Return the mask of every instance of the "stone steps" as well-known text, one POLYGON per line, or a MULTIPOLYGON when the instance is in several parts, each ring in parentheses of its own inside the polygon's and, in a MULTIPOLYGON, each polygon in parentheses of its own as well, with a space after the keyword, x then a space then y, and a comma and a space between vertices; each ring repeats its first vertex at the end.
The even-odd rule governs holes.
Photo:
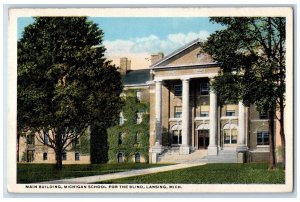
POLYGON ((236 163, 237 161, 236 150, 234 149, 228 149, 220 150, 218 151, 218 155, 214 156, 208 156, 207 154, 207 150, 199 150, 191 151, 191 153, 187 155, 180 155, 179 152, 179 147, 174 147, 176 148, 171 148, 166 150, 160 155, 158 157, 158 162, 163 163, 236 163))
POLYGON ((198 160, 205 157, 207 154, 207 150, 200 150, 192 151, 190 154, 186 155, 180 155, 179 153, 179 149, 171 149, 163 152, 162 154, 158 156, 158 162, 163 163, 196 163, 200 162, 198 160))

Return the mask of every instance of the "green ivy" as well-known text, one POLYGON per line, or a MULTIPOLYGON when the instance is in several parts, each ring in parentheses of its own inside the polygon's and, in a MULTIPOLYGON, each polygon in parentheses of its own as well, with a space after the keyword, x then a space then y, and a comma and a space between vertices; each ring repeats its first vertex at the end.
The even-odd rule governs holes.
POLYGON ((122 109, 123 115, 126 120, 123 125, 119 125, 117 122, 116 125, 108 129, 108 143, 109 147, 108 154, 109 162, 113 163, 117 163, 117 156, 119 152, 123 153, 125 158, 123 162, 132 162, 132 157, 138 152, 148 163, 149 141, 149 122, 150 118, 149 113, 149 102, 141 102, 137 100, 135 94, 136 90, 125 90, 126 97, 124 97, 124 105, 122 109), (143 112, 142 122, 140 124, 136 124, 136 112, 143 112), (121 132, 124 134, 122 144, 119 144, 119 133, 121 132), (138 143, 135 142, 135 134, 138 133, 138 143))

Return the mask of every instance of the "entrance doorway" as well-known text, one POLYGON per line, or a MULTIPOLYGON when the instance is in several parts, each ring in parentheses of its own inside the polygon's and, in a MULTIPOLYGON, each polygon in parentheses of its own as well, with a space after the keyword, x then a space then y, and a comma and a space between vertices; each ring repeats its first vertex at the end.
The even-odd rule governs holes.
POLYGON ((209 130, 198 130, 198 149, 207 149, 207 148, 209 145, 209 130))

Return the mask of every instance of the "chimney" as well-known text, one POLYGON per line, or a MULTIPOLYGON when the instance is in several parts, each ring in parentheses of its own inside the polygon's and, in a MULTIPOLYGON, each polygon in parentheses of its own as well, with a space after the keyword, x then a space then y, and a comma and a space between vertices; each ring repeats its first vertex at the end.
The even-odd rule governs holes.
POLYGON ((129 59, 125 57, 121 58, 120 59, 120 67, 119 72, 120 70, 121 75, 125 75, 127 72, 128 71, 131 69, 131 60, 127 60, 129 59))
POLYGON ((160 53, 154 54, 151 55, 151 65, 162 59, 164 56, 164 55, 161 51, 160 53))

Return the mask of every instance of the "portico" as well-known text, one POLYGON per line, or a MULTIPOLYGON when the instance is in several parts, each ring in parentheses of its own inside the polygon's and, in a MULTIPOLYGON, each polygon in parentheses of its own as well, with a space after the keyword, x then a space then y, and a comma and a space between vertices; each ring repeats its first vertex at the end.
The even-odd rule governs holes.
POLYGON ((149 82, 150 90, 150 153, 153 162, 155 162, 158 155, 171 148, 177 149, 179 154, 188 156, 196 150, 207 150, 207 156, 217 156, 219 150, 228 148, 245 151, 247 148, 246 143, 245 120, 245 107, 240 103, 237 111, 234 107, 232 111, 228 110, 228 116, 222 114, 224 110, 218 105, 216 93, 210 89, 210 83, 214 77, 218 75, 219 68, 217 64, 202 55, 200 61, 196 49, 200 49, 196 44, 185 47, 172 55, 168 56, 152 65, 151 70, 152 81, 149 82), (233 128, 236 123, 237 133, 233 129, 227 130, 222 124, 227 120, 228 128, 233 128), (183 60, 184 54, 189 55, 188 59, 193 61, 183 60), (237 113, 238 117, 234 119, 237 113), (228 143, 228 136, 230 140, 228 143))

